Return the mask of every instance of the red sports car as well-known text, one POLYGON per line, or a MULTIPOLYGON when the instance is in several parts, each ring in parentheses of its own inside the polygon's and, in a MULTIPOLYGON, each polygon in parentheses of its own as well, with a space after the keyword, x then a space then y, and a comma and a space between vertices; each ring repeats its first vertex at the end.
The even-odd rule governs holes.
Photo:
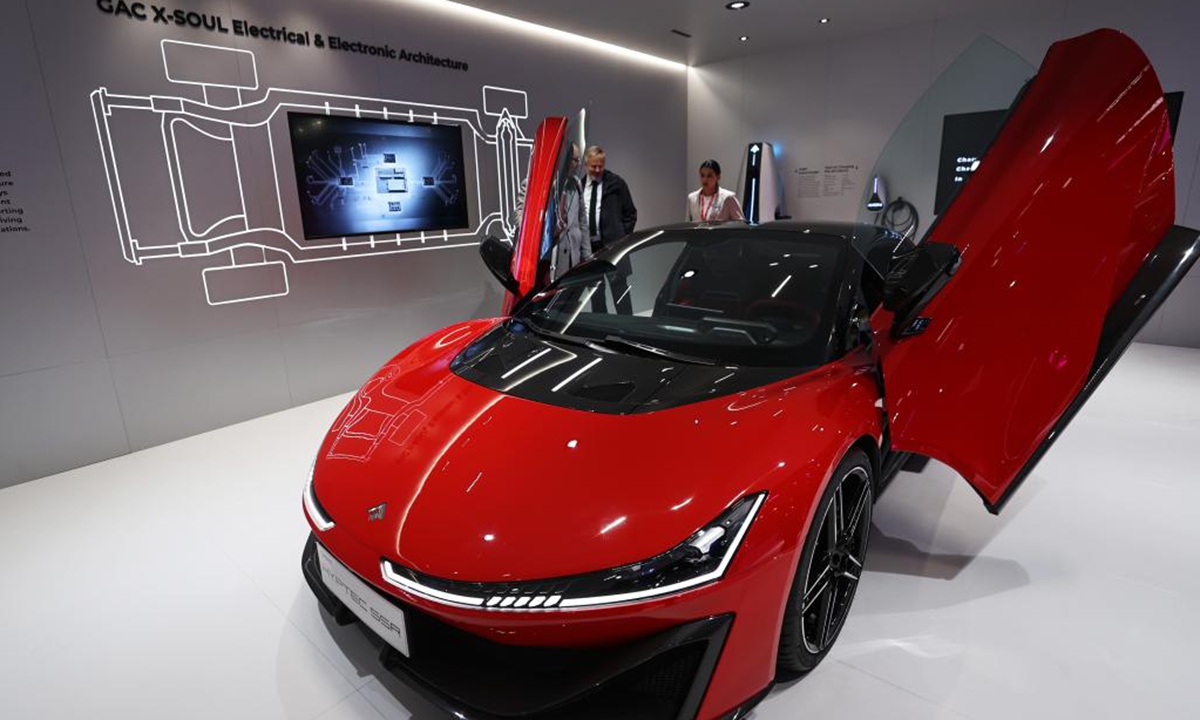
POLYGON ((1055 44, 1013 107, 976 173, 921 243, 911 247, 877 226, 824 223, 674 226, 634 234, 567 272, 552 272, 559 202, 570 190, 571 121, 548 118, 537 131, 521 232, 513 248, 491 238, 481 246, 485 261, 510 293, 504 317, 452 325, 405 349, 368 381, 339 416, 321 446, 303 500, 312 531, 301 565, 316 598, 340 623, 359 621, 385 640, 384 663, 461 718, 733 718, 743 716, 777 678, 810 671, 828 652, 847 616, 865 562, 873 502, 906 457, 931 456, 956 469, 997 513, 1197 256, 1200 234, 1174 225, 1175 195, 1170 131, 1162 88, 1141 49, 1119 32, 1100 31, 1055 44), (1077 218, 1076 209, 1103 207, 1104 223, 1077 218), (630 288, 623 304, 604 300, 612 285, 630 288))

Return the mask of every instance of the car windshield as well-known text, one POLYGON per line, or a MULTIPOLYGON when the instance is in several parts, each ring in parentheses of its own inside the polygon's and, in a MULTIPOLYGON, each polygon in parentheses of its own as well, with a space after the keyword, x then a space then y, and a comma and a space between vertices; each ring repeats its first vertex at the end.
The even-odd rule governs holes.
POLYGON ((666 230, 635 235, 568 273, 524 305, 515 318, 536 331, 562 339, 604 345, 618 352, 659 355, 684 362, 787 367, 811 367, 826 363, 837 281, 844 271, 845 240, 822 235, 741 227, 666 230))

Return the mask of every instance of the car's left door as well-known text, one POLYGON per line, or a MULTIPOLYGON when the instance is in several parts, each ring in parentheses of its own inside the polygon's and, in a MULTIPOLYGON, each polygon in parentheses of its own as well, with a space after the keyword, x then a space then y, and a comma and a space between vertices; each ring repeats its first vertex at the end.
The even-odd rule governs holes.
POLYGON ((522 209, 513 248, 511 271, 519 289, 506 295, 503 309, 506 315, 520 298, 547 284, 554 277, 557 259, 556 246, 569 240, 567 210, 571 202, 572 183, 577 183, 578 159, 586 146, 586 130, 587 110, 581 110, 574 118, 552 117, 544 119, 536 131, 524 193, 522 209))

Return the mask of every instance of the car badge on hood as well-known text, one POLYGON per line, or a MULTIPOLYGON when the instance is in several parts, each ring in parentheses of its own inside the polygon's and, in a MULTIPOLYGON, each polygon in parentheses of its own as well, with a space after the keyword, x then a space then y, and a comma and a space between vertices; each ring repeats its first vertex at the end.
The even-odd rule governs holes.
POLYGON ((387 507, 387 503, 382 503, 368 509, 368 521, 375 521, 382 520, 385 515, 387 507))

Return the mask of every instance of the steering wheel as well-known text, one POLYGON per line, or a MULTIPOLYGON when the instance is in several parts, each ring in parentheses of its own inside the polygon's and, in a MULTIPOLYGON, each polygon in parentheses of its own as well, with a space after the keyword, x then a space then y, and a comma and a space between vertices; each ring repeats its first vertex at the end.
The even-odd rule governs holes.
POLYGON ((744 312, 747 320, 759 320, 767 318, 779 318, 788 320, 796 325, 815 328, 820 322, 820 314, 814 309, 789 301, 772 298, 764 298, 751 303, 744 312))

